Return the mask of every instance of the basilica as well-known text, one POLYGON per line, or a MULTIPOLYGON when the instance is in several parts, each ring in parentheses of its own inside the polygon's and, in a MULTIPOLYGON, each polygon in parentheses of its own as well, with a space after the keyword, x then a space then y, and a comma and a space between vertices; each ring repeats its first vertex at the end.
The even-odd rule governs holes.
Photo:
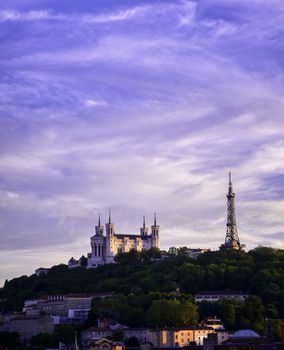
POLYGON ((160 225, 157 225, 156 214, 154 216, 154 222, 151 228, 151 232, 149 235, 149 230, 146 226, 145 221, 145 215, 143 218, 143 226, 140 230, 140 235, 128 234, 117 234, 115 231, 115 225, 111 221, 111 216, 109 212, 109 219, 105 226, 101 224, 100 215, 99 217, 98 224, 95 228, 95 234, 91 238, 91 253, 88 254, 87 268, 93 268, 99 265, 106 264, 114 262, 114 258, 118 253, 128 252, 133 249, 138 251, 147 250, 151 248, 160 248, 160 240, 159 236, 160 232, 160 225), (104 227, 106 232, 104 236, 104 227))

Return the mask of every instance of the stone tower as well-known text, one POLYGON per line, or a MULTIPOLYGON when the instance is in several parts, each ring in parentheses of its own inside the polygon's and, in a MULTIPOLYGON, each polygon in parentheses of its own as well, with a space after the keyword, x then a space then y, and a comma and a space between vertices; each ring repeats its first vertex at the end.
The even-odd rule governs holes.
POLYGON ((95 233, 96 234, 91 237, 91 246, 92 252, 88 256, 88 268, 96 267, 98 265, 104 264, 105 262, 105 255, 106 247, 104 233, 104 226, 101 225, 100 217, 99 213, 98 224, 95 228, 95 233))
POLYGON ((101 226, 100 213, 99 214, 98 225, 96 226, 95 227, 96 236, 103 236, 104 234, 104 227, 102 224, 101 226))
POLYGON ((160 246, 160 225, 157 225, 156 212, 154 215, 154 225, 151 226, 152 245, 152 247, 159 248, 160 246))
POLYGON ((114 223, 111 222, 111 211, 109 211, 109 219, 108 223, 106 223, 106 263, 110 263, 114 262, 114 256, 116 255, 115 248, 115 227, 114 223))
POLYGON ((142 237, 144 237, 148 236, 148 228, 146 227, 145 220, 145 214, 143 217, 143 227, 140 228, 140 233, 142 237))

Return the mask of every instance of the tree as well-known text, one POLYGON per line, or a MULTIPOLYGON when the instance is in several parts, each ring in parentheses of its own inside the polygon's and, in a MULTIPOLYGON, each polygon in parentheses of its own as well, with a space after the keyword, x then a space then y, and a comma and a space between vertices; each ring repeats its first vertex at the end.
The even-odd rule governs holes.
POLYGON ((175 299, 171 300, 160 300, 154 301, 148 311, 147 316, 147 320, 149 325, 153 327, 175 327, 193 325, 197 324, 198 319, 198 315, 197 308, 194 304, 188 301, 184 303, 182 303, 175 299))
POLYGON ((113 332, 111 337, 113 341, 123 341, 123 332, 121 330, 117 330, 113 332))
POLYGON ((82 267, 87 267, 88 261, 88 260, 83 254, 80 259, 80 263, 82 267))
POLYGON ((125 340, 125 345, 128 349, 128 347, 130 348, 135 347, 139 347, 139 342, 137 338, 133 336, 125 340))
POLYGON ((231 330, 235 328, 236 320, 236 316, 235 305, 234 301, 228 300, 222 300, 218 302, 217 303, 217 314, 223 321, 225 325, 225 328, 231 330))
POLYGON ((75 327, 71 325, 58 325, 54 333, 54 338, 56 342, 60 342, 59 341, 65 344, 71 344, 75 342, 75 327))
POLYGON ((13 348, 20 344, 20 338, 19 333, 15 332, 2 331, 4 332, 0 332, 0 346, 4 348, 13 348))
POLYGON ((54 348, 58 345, 54 340, 53 336, 50 335, 46 333, 40 333, 35 336, 32 337, 30 341, 30 344, 33 346, 44 349, 47 348, 54 348))

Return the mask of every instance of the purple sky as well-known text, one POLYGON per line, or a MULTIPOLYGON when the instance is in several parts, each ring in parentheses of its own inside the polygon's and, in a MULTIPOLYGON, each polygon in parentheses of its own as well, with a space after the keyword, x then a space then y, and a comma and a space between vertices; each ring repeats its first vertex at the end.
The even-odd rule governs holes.
POLYGON ((31 273, 35 268, 65 262, 72 256, 78 257, 90 251, 89 238, 93 233, 99 210, 105 222, 110 207, 117 233, 138 233, 145 213, 148 226, 156 210, 161 228, 161 247, 181 246, 217 248, 225 239, 226 198, 228 171, 232 171, 236 199, 239 239, 250 249, 260 244, 283 248, 284 210, 284 0, 250 0, 151 1, 115 0, 10 0, 0 2, 1 73, 0 90, 0 175, 1 179, 0 212, 0 280, 31 273))

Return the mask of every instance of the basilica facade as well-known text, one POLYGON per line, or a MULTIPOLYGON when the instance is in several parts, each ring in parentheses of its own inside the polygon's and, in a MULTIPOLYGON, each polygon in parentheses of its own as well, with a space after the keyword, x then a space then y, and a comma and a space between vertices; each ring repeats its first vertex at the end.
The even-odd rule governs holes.
POLYGON ((147 250, 151 248, 160 248, 160 225, 157 225, 156 214, 154 216, 154 222, 151 228, 151 234, 145 224, 145 216, 143 219, 143 226, 140 230, 140 235, 128 234, 117 234, 115 231, 115 225, 111 221, 111 216, 109 213, 109 219, 105 226, 101 224, 100 215, 99 218, 98 224, 95 228, 95 234, 91 238, 91 253, 88 254, 88 261, 87 268, 93 268, 97 266, 114 262, 114 258, 118 253, 128 252, 133 249, 138 251, 147 250), (104 236, 104 228, 106 232, 104 236))

